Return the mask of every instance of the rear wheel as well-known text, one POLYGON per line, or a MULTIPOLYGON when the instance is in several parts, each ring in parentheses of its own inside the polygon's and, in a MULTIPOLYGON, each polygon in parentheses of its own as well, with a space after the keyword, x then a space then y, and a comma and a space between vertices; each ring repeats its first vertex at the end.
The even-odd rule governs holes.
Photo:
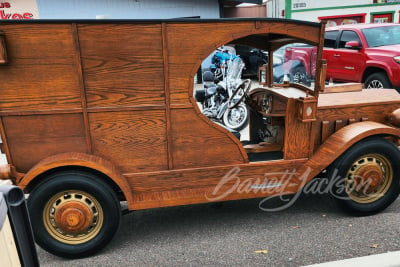
POLYGON ((357 144, 351 148, 332 164, 329 170, 328 177, 335 179, 335 183, 333 183, 333 194, 340 205, 347 210, 357 215, 367 215, 374 214, 386 208, 396 199, 399 194, 400 173, 399 168, 400 156, 400 152, 397 147, 390 142, 384 139, 368 139, 357 144))
POLYGON ((32 191, 28 199, 28 206, 31 216, 31 221, 36 241, 41 247, 49 252, 58 256, 70 258, 86 257, 95 253, 101 249, 111 241, 119 226, 121 214, 119 202, 113 190, 106 184, 100 180, 94 174, 83 172, 60 172, 52 175, 32 191))
POLYGON ((370 89, 389 88, 393 87, 392 86, 387 76, 384 72, 378 72, 371 74, 365 81, 365 85, 364 83, 365 88, 370 89))

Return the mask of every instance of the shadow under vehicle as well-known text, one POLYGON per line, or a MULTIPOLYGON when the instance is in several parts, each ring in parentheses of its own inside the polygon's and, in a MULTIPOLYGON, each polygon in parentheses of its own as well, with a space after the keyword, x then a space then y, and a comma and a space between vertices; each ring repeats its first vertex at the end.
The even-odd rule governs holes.
POLYGON ((362 90, 359 83, 325 87, 326 63, 321 59, 325 24, 277 19, 232 19, 212 20, 180 19, 176 20, 88 21, 0 21, 0 75, 2 95, 0 99, 0 131, 3 142, 2 151, 6 154, 9 166, 0 177, 9 179, 29 195, 28 206, 36 242, 46 250, 59 256, 72 258, 92 255, 108 244, 118 229, 121 216, 120 201, 126 201, 129 211, 162 207, 291 194, 297 193, 322 173, 337 180, 332 189, 341 205, 354 214, 363 215, 377 213, 391 204, 399 194, 399 182, 400 95, 393 89, 362 90), (273 59, 260 69, 260 81, 239 88, 232 94, 242 99, 229 106, 244 102, 250 108, 249 131, 247 138, 217 124, 202 114, 194 98, 194 78, 203 60, 218 47, 228 43, 246 45, 272 53, 288 43, 307 43, 317 47, 315 76, 309 85, 284 80, 280 83, 273 83, 273 59))

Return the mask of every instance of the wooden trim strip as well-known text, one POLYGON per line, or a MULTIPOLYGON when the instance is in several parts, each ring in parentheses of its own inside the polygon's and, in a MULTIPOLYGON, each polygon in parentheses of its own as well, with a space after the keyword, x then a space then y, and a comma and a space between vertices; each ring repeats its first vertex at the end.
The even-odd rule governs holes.
POLYGON ((170 95, 169 80, 169 76, 168 43, 167 29, 167 25, 164 21, 162 24, 161 22, 162 40, 163 61, 164 73, 164 80, 165 102, 165 109, 166 129, 167 145, 166 143, 168 168, 171 169, 174 167, 172 149, 171 150, 173 140, 172 133, 171 118, 170 95))
POLYGON ((51 110, 53 109, 47 110, 36 110, 30 111, 26 110, 14 111, 0 111, 0 115, 1 117, 10 116, 24 116, 41 115, 45 115, 64 114, 73 114, 82 113, 82 109, 80 108, 78 109, 63 109, 51 110))
MULTIPOLYGON (((59 109, 37 110, 4 111, 0 111, 0 116, 21 116, 26 115, 24 116, 35 115, 43 115, 66 114, 73 114, 82 113, 81 107, 76 109, 59 109)), ((164 110, 166 105, 153 105, 151 106, 137 106, 115 107, 87 107, 86 109, 87 113, 115 112, 128 111, 136 111, 159 110, 164 110)), ((182 106, 178 108, 183 108, 182 106)))
POLYGON ((330 133, 329 129, 330 123, 329 121, 322 121, 321 134, 321 143, 322 143, 329 137, 330 133))
POLYGON ((87 109, 87 100, 86 96, 84 79, 82 61, 80 49, 80 44, 78 31, 76 22, 71 24, 72 31, 72 35, 74 40, 76 54, 75 55, 75 63, 77 67, 77 71, 79 83, 81 98, 82 113, 83 117, 84 125, 85 135, 87 150, 89 153, 93 153, 92 141, 91 138, 90 127, 87 109))
POLYGON ((193 107, 193 105, 191 104, 171 104, 170 107, 172 109, 192 109, 193 107))
POLYGON ((12 159, 9 147, 7 138, 6 137, 4 124, 2 115, 1 117, 0 115, 0 131, 2 139, 2 150, 1 152, 5 154, 7 159, 7 162, 12 165, 12 159))

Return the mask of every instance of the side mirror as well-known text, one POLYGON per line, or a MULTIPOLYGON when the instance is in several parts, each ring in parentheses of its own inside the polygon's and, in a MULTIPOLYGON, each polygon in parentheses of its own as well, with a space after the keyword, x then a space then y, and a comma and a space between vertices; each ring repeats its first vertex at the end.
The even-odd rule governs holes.
POLYGON ((358 50, 362 48, 362 47, 359 41, 349 41, 345 43, 345 48, 350 49, 358 50))

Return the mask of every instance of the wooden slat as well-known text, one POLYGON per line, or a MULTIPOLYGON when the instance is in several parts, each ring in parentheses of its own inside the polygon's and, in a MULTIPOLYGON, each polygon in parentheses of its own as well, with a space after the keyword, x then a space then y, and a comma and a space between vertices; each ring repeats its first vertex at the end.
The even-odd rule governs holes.
POLYGON ((12 164, 16 167, 19 172, 25 172, 41 160, 49 156, 60 153, 71 152, 75 152, 88 153, 86 144, 82 114, 58 114, 56 115, 8 116, 3 118, 5 133, 7 137, 7 141, 12 159, 12 164), (29 126, 28 128, 20 126, 29 126))
POLYGON ((30 110, 28 111, 51 109, 72 109, 81 107, 80 100, 79 79, 76 72, 75 65, 75 56, 74 43, 71 34, 71 28, 70 24, 61 24, 55 25, 43 24, 39 26, 17 24, 12 26, 3 24, 1 28, 3 30, 7 40, 9 64, 0 70, 0 80, 3 81, 1 87, 0 110, 5 111, 30 110))
POLYGON ((329 136, 331 134, 330 129, 330 122, 328 121, 322 121, 321 136, 321 143, 323 143, 329 136))
POLYGON ((342 120, 336 120, 335 123, 335 131, 337 131, 342 128, 346 125, 346 121, 342 120))
POLYGON ((168 59, 169 55, 168 51, 168 32, 167 34, 168 29, 166 23, 162 23, 162 40, 163 56, 164 78, 165 103, 165 107, 166 107, 165 111, 166 127, 165 132, 167 139, 167 154, 168 168, 172 170, 174 166, 173 161, 173 155, 171 146, 173 139, 172 134, 171 115, 170 92, 170 88, 168 80, 169 80, 169 68, 168 59))
POLYGON ((161 24, 116 24, 92 25, 80 24, 78 26, 85 85, 87 92, 88 107, 133 106, 144 105, 165 104, 164 78, 161 24))
POLYGON ((84 124, 85 137, 86 141, 87 150, 91 153, 93 153, 92 148, 92 142, 91 138, 89 122, 88 118, 87 105, 86 93, 84 85, 81 54, 80 49, 80 45, 77 27, 75 23, 71 25, 72 29, 72 35, 74 40, 75 48, 75 55, 76 55, 75 59, 76 69, 79 81, 79 85, 81 102, 82 112, 84 124))
POLYGON ((108 160, 117 166, 122 173, 164 170, 168 169, 165 131, 166 127, 165 116, 165 110, 150 110, 148 111, 125 111, 97 113, 89 113, 89 120, 91 124, 91 131, 93 143, 93 148, 94 154, 108 160))
POLYGON ((360 83, 345 83, 343 84, 337 84, 333 85, 325 86, 324 93, 331 93, 348 92, 357 92, 362 90, 362 84, 360 83))

